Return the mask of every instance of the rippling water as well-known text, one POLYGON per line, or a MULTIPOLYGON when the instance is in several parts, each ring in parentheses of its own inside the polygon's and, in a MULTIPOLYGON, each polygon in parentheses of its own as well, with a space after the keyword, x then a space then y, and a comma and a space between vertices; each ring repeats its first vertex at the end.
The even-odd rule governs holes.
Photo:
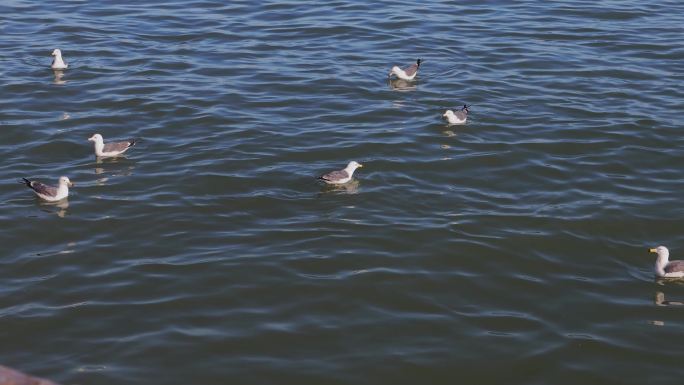
POLYGON ((680 1, 450 2, 273 1, 259 2, 168 1, 145 5, 140 2, 38 2, 5 0, 0 7, 0 109, 2 172, 0 226, 0 363, 69 384, 450 384, 672 384, 681 375, 684 283, 654 281, 648 247, 666 243, 675 257, 684 255, 682 106, 684 6, 680 1), (66 205, 43 204, 14 180, 25 176, 53 183, 64 174, 77 184, 66 205), (86 139, 96 131, 111 139, 139 138, 139 144, 124 158, 97 162, 86 139), (351 185, 334 189, 319 186, 313 176, 345 165, 350 159, 366 163, 351 185), (408 65, 420 56, 425 62, 414 85, 385 79, 391 65, 408 65), (447 127, 441 117, 445 108, 472 103, 468 125, 447 127), (51 49, 60 47, 71 67, 60 76, 49 69, 51 49))

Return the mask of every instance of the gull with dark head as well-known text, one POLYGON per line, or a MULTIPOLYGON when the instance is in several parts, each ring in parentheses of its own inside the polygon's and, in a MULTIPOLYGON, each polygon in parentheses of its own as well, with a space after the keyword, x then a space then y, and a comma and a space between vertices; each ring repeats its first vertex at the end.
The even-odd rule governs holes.
POLYGON ((54 58, 51 65, 51 68, 55 70, 63 70, 68 68, 68 64, 63 60, 62 54, 60 49, 54 49, 51 55, 55 57, 54 58))
POLYGON ((32 189, 37 196, 46 201, 51 202, 59 201, 68 197, 69 193, 69 187, 73 187, 73 184, 66 175, 59 178, 59 183, 58 187, 47 185, 37 181, 32 181, 23 177, 23 182, 26 186, 32 189))
POLYGON ((121 155, 125 152, 131 147, 135 145, 136 141, 134 139, 130 139, 125 141, 117 142, 112 142, 105 144, 102 135, 98 134, 95 134, 87 140, 94 142, 95 153, 97 157, 115 157, 121 155))
POLYGON ((670 278, 680 278, 684 277, 684 261, 680 260, 669 261, 669 250, 664 246, 659 246, 656 248, 649 249, 649 252, 658 254, 657 255, 655 266, 655 273, 657 277, 670 278))
POLYGON ((469 113, 469 105, 465 105, 459 110, 454 111, 450 109, 446 111, 443 115, 447 120, 449 124, 462 124, 466 123, 468 113, 469 113))
POLYGON ((352 179, 354 171, 358 168, 362 168, 363 165, 355 161, 350 161, 345 169, 330 172, 320 176, 317 178, 328 184, 343 184, 348 182, 352 179))
POLYGON ((393 66, 387 78, 391 78, 392 75, 396 75, 400 79, 410 81, 414 80, 418 72, 420 66, 423 61, 421 59, 417 59, 416 63, 409 66, 403 69, 397 66, 393 66))

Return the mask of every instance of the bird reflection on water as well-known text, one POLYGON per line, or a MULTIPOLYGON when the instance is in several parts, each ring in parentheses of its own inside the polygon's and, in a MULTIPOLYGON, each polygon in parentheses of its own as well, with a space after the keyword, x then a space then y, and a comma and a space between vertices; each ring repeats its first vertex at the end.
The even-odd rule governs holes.
POLYGON ((416 82, 403 80, 404 79, 393 79, 388 81, 391 89, 395 91, 402 92, 412 91, 417 89, 417 85, 416 82))
POLYGON ((50 202, 42 200, 43 199, 38 199, 43 211, 50 213, 54 213, 61 218, 65 218, 69 204, 68 197, 59 201, 54 202, 50 202))
POLYGON ((120 176, 131 176, 135 167, 129 160, 122 156, 120 157, 110 157, 108 158, 96 157, 95 167, 93 168, 95 174, 102 177, 97 179, 96 184, 99 186, 105 185, 109 178, 109 177, 105 175, 108 171, 111 177, 120 176))
MULTIPOLYGON (((657 306, 668 307, 680 306, 684 306, 684 302, 680 301, 674 301, 666 300, 664 292, 657 291, 654 298, 654 304, 657 306)), ((665 322, 661 320, 652 320, 648 322, 656 326, 664 326, 665 322)))
POLYGON ((665 299, 665 294, 662 292, 658 291, 655 295, 654 303, 658 306, 683 306, 684 302, 680 301, 669 301, 665 299))
POLYGON ((67 81, 65 80, 63 80, 64 75, 64 71, 62 70, 54 70, 54 78, 53 83, 58 85, 62 85, 67 83, 67 81))
POLYGON ((327 184, 322 186, 321 190, 317 196, 321 196, 324 194, 355 194, 359 193, 360 181, 355 179, 347 183, 336 185, 331 184, 327 184))

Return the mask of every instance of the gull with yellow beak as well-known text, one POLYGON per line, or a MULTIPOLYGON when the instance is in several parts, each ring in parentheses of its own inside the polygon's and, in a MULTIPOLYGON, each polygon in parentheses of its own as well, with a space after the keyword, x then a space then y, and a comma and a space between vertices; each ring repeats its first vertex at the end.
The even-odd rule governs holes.
POLYGON ((51 202, 56 202, 68 197, 69 193, 69 187, 73 187, 73 184, 66 175, 59 178, 59 183, 58 187, 47 185, 37 181, 32 181, 22 177, 24 185, 32 189, 37 196, 46 201, 51 202))
POLYGON ((656 253, 657 257, 655 265, 655 272, 658 277, 669 278, 679 278, 684 277, 684 261, 678 260, 669 261, 669 250, 664 246, 660 246, 648 250, 652 253, 656 253))
POLYGON ((352 179, 354 171, 358 168, 362 168, 363 165, 355 161, 350 161, 345 169, 333 171, 320 176, 317 178, 328 184, 343 184, 348 182, 352 179))
POLYGON ((94 142, 94 147, 95 153, 97 157, 115 157, 121 155, 136 144, 135 139, 130 139, 125 141, 117 142, 104 143, 104 140, 101 134, 96 133, 88 139, 88 141, 94 142))

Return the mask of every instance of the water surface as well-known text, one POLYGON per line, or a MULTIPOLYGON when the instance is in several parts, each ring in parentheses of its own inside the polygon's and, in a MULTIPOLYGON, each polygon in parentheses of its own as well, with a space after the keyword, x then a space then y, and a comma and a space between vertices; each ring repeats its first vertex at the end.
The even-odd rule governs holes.
POLYGON ((683 192, 684 141, 681 134, 684 5, 675 1, 480 2, 476 4, 445 2, 275 1, 255 2, 171 1, 161 2, 35 2, 6 0, 0 7, 0 123, 2 127, 0 210, 0 363, 68 384, 407 384, 434 383, 513 384, 673 384, 681 375, 684 284, 654 281, 648 247, 667 244, 675 257, 684 255, 683 192), (67 205, 45 205, 15 181, 25 176, 52 183, 63 174, 76 183, 67 205), (96 161, 87 138, 97 132, 110 139, 139 139, 126 158, 96 161), (331 189, 316 183, 315 175, 343 167, 351 159, 366 164, 349 186, 331 189), (416 83, 386 82, 391 65, 408 65, 420 57, 425 60, 416 83), (441 116, 445 108, 472 104, 468 125, 447 127, 441 116), (59 75, 49 69, 51 50, 61 48, 71 68, 59 75))

